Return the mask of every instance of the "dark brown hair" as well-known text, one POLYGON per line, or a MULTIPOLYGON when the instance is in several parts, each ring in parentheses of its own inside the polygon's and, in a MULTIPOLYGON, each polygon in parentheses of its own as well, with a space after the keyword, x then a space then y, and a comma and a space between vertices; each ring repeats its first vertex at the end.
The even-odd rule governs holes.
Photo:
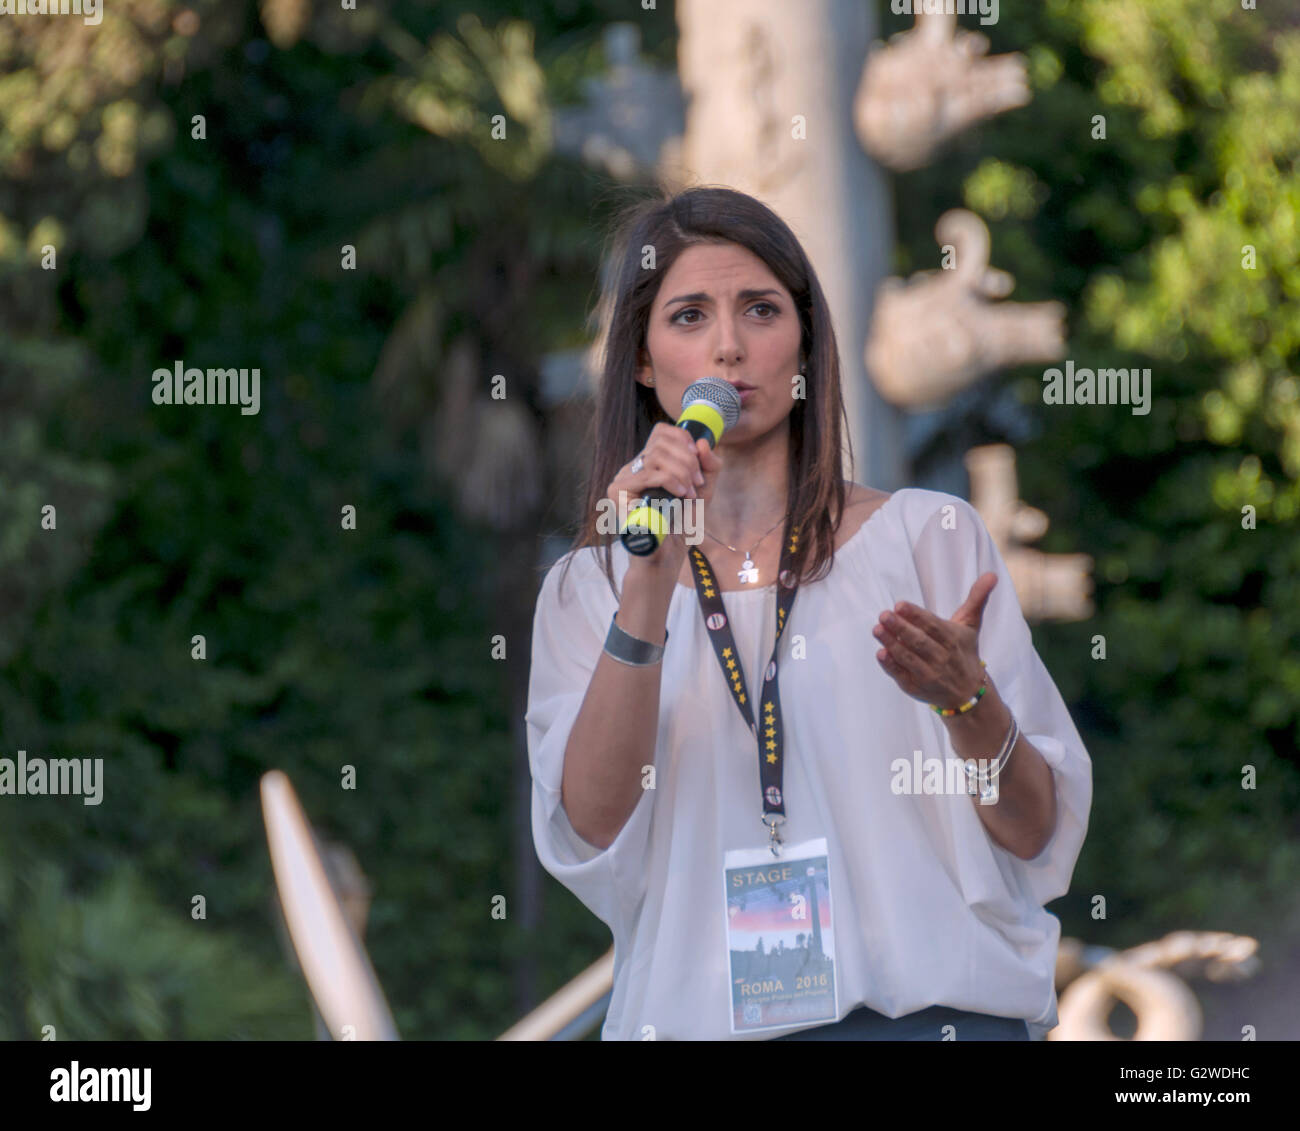
POLYGON ((604 546, 603 569, 613 589, 612 547, 618 536, 597 532, 598 505, 618 471, 644 447, 656 422, 672 422, 660 405, 654 391, 634 379, 646 343, 650 311, 666 272, 686 248, 697 244, 730 242, 748 249, 762 260, 792 296, 800 319, 805 397, 795 399, 790 418, 789 473, 790 522, 804 532, 793 566, 801 580, 818 580, 830 572, 836 535, 846 500, 841 449, 846 430, 836 341, 828 305, 809 259, 788 225, 769 208, 751 196, 724 187, 696 186, 671 195, 637 201, 619 213, 607 244, 599 317, 604 344, 600 383, 591 430, 592 463, 586 486, 583 519, 574 547, 604 546), (641 265, 652 248, 654 268, 641 265))

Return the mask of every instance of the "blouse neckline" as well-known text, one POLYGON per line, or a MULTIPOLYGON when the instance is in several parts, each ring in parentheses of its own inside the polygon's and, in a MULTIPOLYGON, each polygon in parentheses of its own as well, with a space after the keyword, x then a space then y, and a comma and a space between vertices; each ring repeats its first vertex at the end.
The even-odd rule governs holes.
MULTIPOLYGON (((842 554, 858 541, 877 516, 889 506, 901 491, 895 489, 884 502, 873 511, 848 540, 843 543, 836 552, 836 555, 842 554)), ((727 597, 765 594, 774 589, 777 583, 774 581, 764 586, 751 588, 719 590, 720 595, 727 597)), ((679 580, 675 584, 675 589, 690 593, 696 592, 693 585, 684 585, 679 580)))

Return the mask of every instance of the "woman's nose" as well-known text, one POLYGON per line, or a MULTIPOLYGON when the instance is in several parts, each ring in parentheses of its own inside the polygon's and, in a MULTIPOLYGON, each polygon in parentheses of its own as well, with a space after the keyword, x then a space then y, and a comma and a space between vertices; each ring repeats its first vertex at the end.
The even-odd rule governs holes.
POLYGON ((733 363, 740 360, 741 354, 741 347, 733 334, 727 332, 720 340, 714 351, 715 360, 720 363, 727 362, 733 363))

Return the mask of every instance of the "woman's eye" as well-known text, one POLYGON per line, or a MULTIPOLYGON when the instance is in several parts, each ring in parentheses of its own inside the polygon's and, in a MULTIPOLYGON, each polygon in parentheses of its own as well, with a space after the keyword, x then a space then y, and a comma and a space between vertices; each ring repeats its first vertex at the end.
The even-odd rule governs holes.
MULTIPOLYGON (((769 303, 765 302, 759 302, 750 307, 750 311, 762 307, 768 309, 771 313, 764 317, 765 321, 774 316, 777 312, 776 308, 769 303)), ((701 312, 696 308, 691 307, 689 308, 684 308, 669 320, 675 323, 685 315, 689 313, 700 314, 701 312)), ((686 325, 693 325, 694 321, 680 323, 686 325)))

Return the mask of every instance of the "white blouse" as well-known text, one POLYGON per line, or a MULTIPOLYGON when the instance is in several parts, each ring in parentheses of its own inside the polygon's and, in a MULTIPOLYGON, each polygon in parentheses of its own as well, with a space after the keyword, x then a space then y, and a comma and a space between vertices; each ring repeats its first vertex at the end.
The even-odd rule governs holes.
MULTIPOLYGON (((1057 1024, 1054 972, 1061 923, 1042 905, 1065 894, 1086 832, 1092 789, 1090 760, 1060 694, 1034 647, 1007 569, 977 510, 956 495, 909 487, 894 492, 839 549, 828 577, 799 587, 781 645, 779 693, 785 728, 786 845, 827 838, 839 1018, 861 1003, 893 1019, 935 1005, 1026 1020, 1034 1040, 1057 1024), (956 758, 944 723, 930 708, 904 693, 880 667, 873 629, 881 612, 906 599, 948 619, 964 602, 977 576, 992 569, 1000 578, 985 607, 978 647, 999 692, 1054 774, 1058 821, 1048 846, 1031 862, 1020 859, 991 840, 968 794, 895 792, 896 760, 956 758)), ((577 551, 559 600, 560 559, 543 581, 535 615, 527 721, 534 844, 542 864, 612 930, 615 951, 613 989, 602 1040, 770 1039, 809 1025, 734 1034, 722 870, 726 851, 766 846, 756 744, 721 675, 693 590, 679 584, 671 601, 662 670, 654 789, 646 789, 614 843, 601 851, 576 835, 560 802, 564 751, 618 604, 592 548, 577 551)), ((761 678, 774 638, 775 586, 722 593, 749 689, 761 678)), ((620 589, 629 555, 616 544, 612 563, 620 589)))

